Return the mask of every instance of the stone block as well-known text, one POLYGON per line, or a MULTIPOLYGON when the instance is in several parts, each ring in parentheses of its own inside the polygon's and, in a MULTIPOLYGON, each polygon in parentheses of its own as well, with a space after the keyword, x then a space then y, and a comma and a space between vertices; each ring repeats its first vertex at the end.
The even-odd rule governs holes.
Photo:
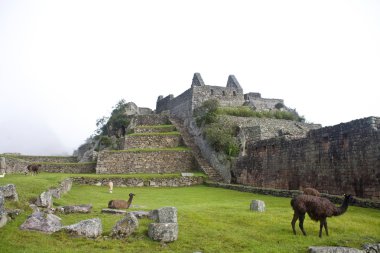
POLYGON ((265 211, 265 205, 264 201, 258 200, 252 200, 250 207, 250 210, 254 211, 263 212, 265 211))
POLYGON ((46 233, 52 233, 57 231, 61 229, 61 220, 59 217, 52 214, 48 214, 41 212, 35 212, 27 218, 27 219, 20 227, 21 230, 29 230, 38 231, 46 233))
POLYGON ((62 227, 62 230, 68 232, 70 235, 82 237, 95 238, 101 235, 102 233, 102 223, 100 219, 98 218, 93 218, 95 219, 90 219, 81 221, 78 223, 67 226, 62 227))
POLYGON ((6 199, 15 200, 13 201, 18 201, 18 195, 16 190, 16 186, 13 184, 8 184, 4 186, 0 186, 0 194, 6 199))
POLYGON ((101 210, 102 213, 117 214, 125 214, 128 212, 124 210, 116 209, 105 208, 101 210))
POLYGON ((151 211, 150 217, 154 220, 159 223, 177 223, 177 209, 174 207, 161 207, 163 208, 156 209, 151 211))
POLYGON ((138 219, 131 213, 128 213, 124 218, 118 221, 112 229, 110 235, 111 237, 120 239, 121 238, 125 238, 132 234, 138 227, 139 225, 138 219))
POLYGON ((39 207, 44 207, 48 208, 52 207, 52 196, 50 192, 49 191, 41 193, 39 196, 38 196, 35 204, 39 207))
POLYGON ((312 246, 310 247, 309 248, 309 253, 365 253, 365 251, 353 248, 343 247, 339 247, 321 246, 312 246))
POLYGON ((172 242, 177 240, 178 238, 178 223, 150 223, 148 229, 148 236, 152 239, 156 241, 167 242, 172 242))

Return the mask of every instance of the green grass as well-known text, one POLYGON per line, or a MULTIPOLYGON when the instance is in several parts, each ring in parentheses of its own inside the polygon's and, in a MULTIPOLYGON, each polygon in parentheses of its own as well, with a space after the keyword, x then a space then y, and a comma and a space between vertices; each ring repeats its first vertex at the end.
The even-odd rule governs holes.
POLYGON ((277 111, 279 110, 271 111, 253 111, 251 108, 243 106, 240 106, 236 107, 221 107, 217 109, 217 114, 222 115, 227 115, 241 117, 246 117, 265 118, 269 118, 280 119, 298 121, 302 121, 303 119, 304 118, 300 117, 293 113, 286 111, 277 111))
MULTIPOLYGON (((29 210, 4 227, 0 229, 0 252, 186 252, 273 252, 307 252, 308 246, 315 245, 345 246, 360 248, 362 244, 369 242, 380 242, 380 214, 379 210, 354 207, 350 207, 345 215, 328 219, 330 236, 318 237, 319 225, 312 221, 307 217, 305 221, 305 229, 308 233, 307 237, 292 234, 290 223, 292 216, 289 198, 274 197, 203 186, 171 188, 127 187, 115 187, 112 195, 108 193, 107 187, 74 185, 71 191, 60 199, 54 199, 54 206, 92 203, 93 211, 89 214, 80 214, 60 215, 63 224, 68 225, 84 219, 99 217, 103 224, 103 235, 107 237, 113 225, 123 216, 116 216, 108 214, 101 214, 101 209, 106 208, 109 199, 126 199, 130 192, 136 193, 131 210, 150 210, 166 206, 175 206, 178 210, 179 236, 178 240, 172 243, 164 244, 150 240, 147 236, 147 227, 151 221, 147 219, 141 219, 138 231, 125 240, 116 240, 105 237, 95 239, 73 238, 63 233, 48 235, 37 232, 23 231, 18 229, 30 212, 29 210), (264 200, 266 204, 266 212, 262 213, 249 211, 250 202, 254 199, 264 200)), ((15 183, 20 196, 20 202, 24 201, 29 195, 36 195, 69 175, 43 173, 37 176, 8 175, 0 181, 1 185, 8 183, 15 183)))

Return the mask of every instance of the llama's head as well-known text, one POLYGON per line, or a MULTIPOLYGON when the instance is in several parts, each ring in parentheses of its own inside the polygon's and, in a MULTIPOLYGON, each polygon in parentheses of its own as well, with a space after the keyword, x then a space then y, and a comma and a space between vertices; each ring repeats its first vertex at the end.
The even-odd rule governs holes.
POLYGON ((134 193, 130 193, 129 196, 130 198, 131 196, 131 198, 135 196, 135 194, 134 193))
POLYGON ((344 194, 344 201, 350 204, 356 203, 355 202, 355 200, 351 194, 344 194))

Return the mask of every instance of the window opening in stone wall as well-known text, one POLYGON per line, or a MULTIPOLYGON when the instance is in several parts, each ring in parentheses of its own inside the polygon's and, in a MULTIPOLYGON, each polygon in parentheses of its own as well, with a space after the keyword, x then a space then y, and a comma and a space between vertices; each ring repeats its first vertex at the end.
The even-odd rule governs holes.
POLYGON ((274 144, 270 147, 272 147, 272 154, 275 154, 276 152, 276 148, 274 144))
POLYGON ((329 144, 330 146, 329 142, 329 138, 328 136, 324 136, 322 139, 322 144, 323 152, 326 153, 327 153, 329 149, 329 144))
POLYGON ((213 89, 209 90, 211 91, 211 95, 214 95, 214 90, 213 89))
POLYGON ((346 133, 345 132, 342 136, 341 144, 341 148, 344 150, 348 150, 349 144, 348 134, 346 133))
POLYGON ((225 91, 222 91, 222 95, 225 96, 226 95, 225 91))
POLYGON ((233 91, 233 96, 236 96, 236 91, 233 91))

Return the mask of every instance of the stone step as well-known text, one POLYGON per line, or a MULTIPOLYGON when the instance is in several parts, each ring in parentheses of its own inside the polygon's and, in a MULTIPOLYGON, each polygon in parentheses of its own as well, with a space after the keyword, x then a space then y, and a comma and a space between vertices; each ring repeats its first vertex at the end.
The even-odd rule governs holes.
POLYGON ((218 182, 222 182, 224 181, 222 176, 211 166, 210 165, 204 157, 203 157, 199 148, 195 143, 192 137, 184 126, 180 119, 178 119, 174 117, 170 117, 170 120, 172 123, 177 129, 180 132, 185 145, 191 149, 195 159, 200 167, 201 170, 205 172, 208 176, 210 180, 218 182))

